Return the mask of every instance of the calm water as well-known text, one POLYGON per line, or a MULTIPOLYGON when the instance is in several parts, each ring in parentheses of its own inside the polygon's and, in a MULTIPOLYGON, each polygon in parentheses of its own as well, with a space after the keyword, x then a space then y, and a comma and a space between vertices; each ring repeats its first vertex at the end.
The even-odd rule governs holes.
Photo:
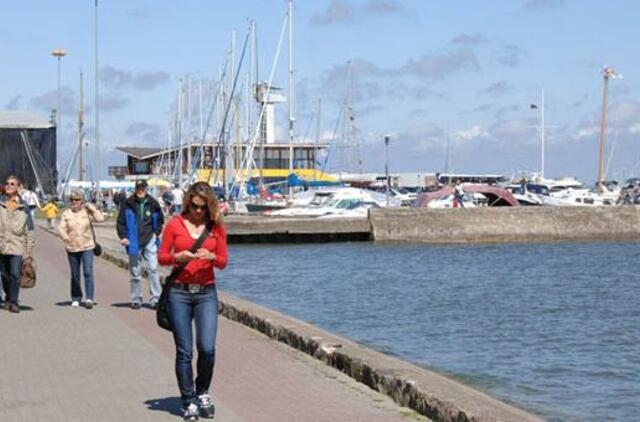
POLYGON ((637 420, 640 400, 640 244, 567 244, 459 246, 385 245, 363 243, 278 246, 234 246, 230 248, 231 262, 227 271, 219 275, 223 290, 290 315, 414 363, 448 373, 493 395, 552 420, 570 421, 637 420))

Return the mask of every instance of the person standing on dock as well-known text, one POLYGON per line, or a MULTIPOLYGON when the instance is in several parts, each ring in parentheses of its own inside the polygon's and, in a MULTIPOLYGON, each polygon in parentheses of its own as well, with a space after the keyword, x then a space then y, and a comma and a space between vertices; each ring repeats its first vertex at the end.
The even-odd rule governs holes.
POLYGON ((20 281, 23 263, 29 264, 32 259, 32 253, 35 242, 33 221, 26 204, 17 192, 21 181, 15 176, 8 176, 5 186, 6 195, 0 196, 0 270, 4 292, 6 296, 0 306, 15 314, 20 312, 19 303, 20 281))
POLYGON ((135 193, 125 201, 119 212, 117 222, 117 232, 121 245, 125 246, 129 259, 129 265, 131 280, 131 309, 140 309, 143 301, 141 281, 142 275, 142 258, 146 261, 150 287, 150 294, 149 303, 154 309, 161 292, 161 288, 157 272, 157 254, 159 242, 159 238, 164 222, 163 214, 159 204, 152 196, 147 193, 147 181, 138 179, 135 183, 135 193))
POLYGON ((92 223, 104 221, 104 217, 100 210, 93 204, 84 204, 82 192, 76 191, 71 193, 70 200, 70 207, 63 212, 58 228, 59 233, 64 243, 70 267, 71 277, 71 307, 79 307, 83 296, 81 285, 81 266, 85 284, 85 297, 84 306, 88 309, 93 309, 94 302, 93 252, 95 245, 92 223))
POLYGON ((198 182, 191 186, 184 197, 182 213, 171 218, 164 232, 159 254, 160 265, 173 265, 173 270, 167 282, 169 286, 167 301, 176 350, 175 371, 180 391, 185 420, 197 420, 199 416, 213 419, 215 410, 209 391, 214 369, 218 313, 218 301, 214 268, 221 270, 225 268, 228 261, 226 232, 222 224, 222 217, 215 194, 206 182, 198 182), (195 388, 192 365, 193 351, 193 337, 192 326, 194 319, 196 330, 196 344, 198 352, 195 388))

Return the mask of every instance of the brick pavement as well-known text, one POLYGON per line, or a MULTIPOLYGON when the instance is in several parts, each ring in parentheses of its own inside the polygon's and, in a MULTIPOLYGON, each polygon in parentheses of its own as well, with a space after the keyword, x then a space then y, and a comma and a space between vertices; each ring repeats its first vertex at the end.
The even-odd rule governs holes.
MULTIPOLYGON (((0 329, 3 339, 0 345, 0 421, 148 421, 177 420, 179 403, 177 387, 173 372, 173 344, 169 334, 155 326, 153 312, 144 309, 135 311, 128 308, 128 274, 115 266, 98 259, 95 265, 97 307, 92 310, 69 308, 69 277, 66 256, 59 240, 39 229, 37 235, 36 257, 38 265, 38 283, 35 289, 21 291, 22 312, 18 315, 0 312, 0 329)), ((218 406, 216 421, 392 421, 427 420, 406 409, 400 408, 388 398, 373 391, 318 361, 243 326, 221 318, 217 346, 217 362, 212 391, 218 406)), ((107 232, 99 229, 99 235, 110 248, 115 246, 106 239, 107 232)))

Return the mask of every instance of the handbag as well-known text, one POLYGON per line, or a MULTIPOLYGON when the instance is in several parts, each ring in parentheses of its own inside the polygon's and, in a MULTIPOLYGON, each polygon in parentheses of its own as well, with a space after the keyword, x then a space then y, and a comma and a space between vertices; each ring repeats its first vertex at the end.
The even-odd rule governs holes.
POLYGON ((102 253, 102 246, 97 242, 93 225, 91 221, 91 217, 89 215, 89 221, 91 229, 94 242, 93 254, 96 256, 100 256, 102 253))
MULTIPOLYGON (((184 270, 187 264, 188 263, 184 263, 173 269, 169 276, 166 277, 160 296, 156 304, 156 321, 159 327, 169 331, 173 331, 168 303, 168 299, 169 289, 173 286, 176 279, 184 270)), ((209 222, 194 244, 189 250, 191 253, 195 253, 201 246, 212 230, 212 226, 209 222)))
POLYGON ((20 283, 20 288, 31 288, 35 287, 36 281, 36 267, 35 262, 33 258, 29 260, 23 260, 21 272, 20 283))

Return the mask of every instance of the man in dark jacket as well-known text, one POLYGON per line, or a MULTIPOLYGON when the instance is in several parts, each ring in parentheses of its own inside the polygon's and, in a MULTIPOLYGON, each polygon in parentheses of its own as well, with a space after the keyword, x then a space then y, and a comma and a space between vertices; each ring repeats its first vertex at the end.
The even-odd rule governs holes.
POLYGON ((157 271, 157 253, 160 240, 160 234, 164 223, 163 214, 157 201, 147 193, 147 181, 138 179, 135 184, 135 193, 125 200, 119 211, 117 225, 117 232, 120 239, 120 244, 124 246, 129 256, 129 266, 131 278, 131 308, 139 309, 143 301, 141 284, 142 266, 142 257, 147 263, 147 271, 149 276, 150 292, 149 303, 154 309, 161 292, 157 271))

